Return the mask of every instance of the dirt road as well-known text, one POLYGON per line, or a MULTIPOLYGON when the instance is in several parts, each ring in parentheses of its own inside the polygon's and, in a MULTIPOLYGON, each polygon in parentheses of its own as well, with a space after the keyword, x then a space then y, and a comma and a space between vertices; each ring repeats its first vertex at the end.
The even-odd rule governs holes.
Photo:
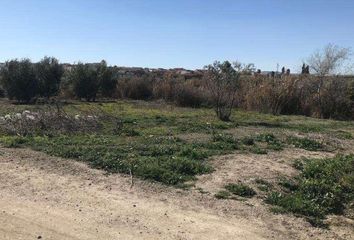
POLYGON ((257 207, 257 202, 248 203, 229 200, 217 200, 210 194, 203 194, 194 189, 186 191, 162 186, 158 184, 136 181, 134 187, 130 190, 130 178, 118 174, 108 175, 101 171, 91 169, 84 164, 73 161, 48 156, 44 154, 26 149, 12 149, 0 148, 0 240, 30 239, 59 240, 83 239, 87 240, 150 239, 283 239, 329 238, 338 237, 331 232, 319 230, 310 227, 302 220, 290 216, 276 215, 269 213, 264 206, 257 207))

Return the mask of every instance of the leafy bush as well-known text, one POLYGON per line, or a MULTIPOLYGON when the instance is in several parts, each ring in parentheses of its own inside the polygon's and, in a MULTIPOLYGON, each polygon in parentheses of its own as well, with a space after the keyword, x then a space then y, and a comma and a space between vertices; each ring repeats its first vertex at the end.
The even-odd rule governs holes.
POLYGON ((354 155, 342 156, 339 155, 334 158, 318 159, 306 160, 299 176, 290 185, 282 184, 291 192, 273 192, 268 195, 266 202, 281 207, 286 211, 301 215, 307 217, 311 223, 318 225, 322 225, 322 220, 329 214, 338 214, 342 213, 346 205, 354 200, 354 155))
POLYGON ((230 62, 226 61, 222 63, 217 61, 212 64, 205 67, 206 71, 204 75, 204 79, 208 90, 212 99, 216 114, 219 119, 223 121, 230 121, 232 110, 235 105, 236 97, 236 92, 239 87, 240 72, 238 70, 237 66, 233 66, 230 62))
POLYGON ((249 198, 254 196, 256 193, 253 189, 245 185, 241 184, 231 184, 233 183, 225 185, 225 189, 226 189, 232 193, 236 195, 249 198))

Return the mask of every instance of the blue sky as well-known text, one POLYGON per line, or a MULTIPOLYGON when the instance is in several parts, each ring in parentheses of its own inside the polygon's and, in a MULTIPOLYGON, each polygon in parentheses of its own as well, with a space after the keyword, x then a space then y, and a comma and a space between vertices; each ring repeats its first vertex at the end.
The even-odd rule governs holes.
POLYGON ((202 0, 64 0, 57 1, 41 0, 0 0, 0 62, 13 58, 29 57, 35 62, 46 55, 58 57, 61 62, 95 62, 106 59, 110 65, 127 66, 156 67, 172 68, 183 67, 192 69, 199 68, 216 60, 236 60, 255 63, 257 67, 263 70, 274 70, 277 64, 284 65, 296 72, 304 59, 315 50, 331 42, 341 46, 354 48, 354 0, 276 0, 272 1, 202 0))

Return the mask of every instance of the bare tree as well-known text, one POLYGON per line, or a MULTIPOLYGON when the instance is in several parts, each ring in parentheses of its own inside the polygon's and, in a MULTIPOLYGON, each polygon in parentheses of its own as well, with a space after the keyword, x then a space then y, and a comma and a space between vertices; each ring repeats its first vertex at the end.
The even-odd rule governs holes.
POLYGON ((308 59, 308 63, 311 69, 317 74, 321 76, 326 76, 326 75, 338 73, 338 72, 345 62, 345 61, 349 59, 351 52, 350 48, 345 48, 337 46, 338 45, 328 44, 324 48, 320 50, 316 50, 308 59))
POLYGON ((308 63, 311 69, 315 71, 318 76, 318 80, 316 85, 315 94, 317 100, 318 108, 318 112, 320 113, 320 117, 324 117, 325 110, 324 93, 325 84, 326 78, 328 81, 328 75, 334 74, 338 74, 346 61, 348 60, 351 54, 351 48, 345 48, 341 47, 331 44, 327 44, 322 50, 318 50, 313 53, 308 59, 308 63))
POLYGON ((227 61, 222 63, 217 61, 210 65, 206 66, 206 73, 204 76, 206 85, 212 97, 216 113, 219 119, 223 121, 229 121, 230 119, 231 113, 235 103, 236 97, 236 92, 238 88, 240 75, 239 71, 237 71, 235 67, 233 67, 231 63, 227 61))

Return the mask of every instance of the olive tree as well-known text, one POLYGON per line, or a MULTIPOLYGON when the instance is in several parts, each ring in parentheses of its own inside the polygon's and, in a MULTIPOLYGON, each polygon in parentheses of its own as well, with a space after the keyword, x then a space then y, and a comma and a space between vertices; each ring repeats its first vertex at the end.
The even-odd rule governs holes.
POLYGON ((17 60, 12 60, 5 63, 5 65, 1 71, 2 78, 1 76, 2 85, 6 92, 9 99, 15 99, 20 102, 24 102, 28 103, 37 95, 38 91, 38 81, 35 74, 33 63, 28 59, 19 60, 15 59, 17 60))
POLYGON ((59 63, 57 59, 48 57, 44 57, 41 61, 36 64, 35 70, 39 85, 39 95, 42 97, 48 98, 52 96, 54 96, 58 93, 62 76, 64 72, 63 68, 59 63))
POLYGON ((83 98, 87 101, 95 101, 99 86, 97 70, 92 66, 86 64, 78 63, 68 75, 68 80, 72 85, 75 96, 81 99, 83 98))
POLYGON ((102 96, 105 97, 112 97, 116 90, 117 86, 117 80, 114 75, 113 69, 107 66, 107 64, 103 59, 100 64, 97 70, 98 72, 99 89, 102 96))
POLYGON ((230 62, 226 61, 222 63, 217 61, 212 64, 205 67, 206 71, 204 75, 205 82, 206 86, 210 93, 215 109, 218 118, 223 121, 229 121, 231 116, 232 110, 235 104, 236 97, 236 93, 238 89, 239 84, 240 74, 236 69, 230 62))

